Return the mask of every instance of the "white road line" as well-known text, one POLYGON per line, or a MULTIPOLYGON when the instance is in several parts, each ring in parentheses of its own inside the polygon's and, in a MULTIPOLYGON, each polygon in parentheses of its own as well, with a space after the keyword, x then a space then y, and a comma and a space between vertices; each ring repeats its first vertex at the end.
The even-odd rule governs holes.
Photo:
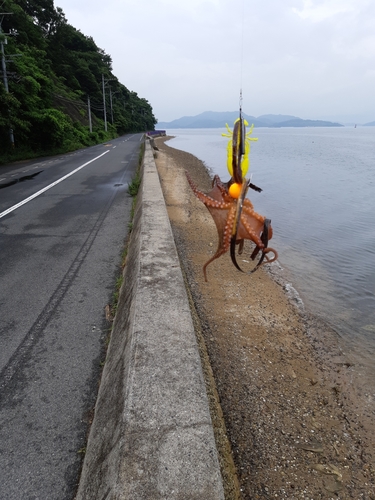
POLYGON ((22 201, 6 210, 0 214, 0 219, 18 208, 32 200, 53 187, 66 179, 74 174, 80 170, 109 152, 109 149, 107 151, 87 162, 61 178, 54 182, 22 201))
POLYGON ((0 178, 0 181, 7 179, 5 178, 0 178))

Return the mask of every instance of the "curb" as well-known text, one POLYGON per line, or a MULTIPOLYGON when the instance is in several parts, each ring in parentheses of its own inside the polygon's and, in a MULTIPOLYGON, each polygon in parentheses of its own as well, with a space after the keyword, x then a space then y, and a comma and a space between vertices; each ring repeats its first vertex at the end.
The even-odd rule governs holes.
POLYGON ((100 387, 76 500, 175 499, 224 500, 223 487, 199 353, 187 296, 168 216, 150 144, 146 141, 142 183, 138 195, 137 204, 122 288, 100 387))

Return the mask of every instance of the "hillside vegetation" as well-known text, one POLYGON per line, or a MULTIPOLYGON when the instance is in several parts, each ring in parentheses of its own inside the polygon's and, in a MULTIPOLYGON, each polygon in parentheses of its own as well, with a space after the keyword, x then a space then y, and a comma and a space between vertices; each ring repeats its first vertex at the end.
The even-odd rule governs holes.
POLYGON ((4 54, 2 62, 6 64, 6 76, 0 64, 0 163, 40 155, 64 152, 98 143, 125 133, 153 130, 156 122, 151 106, 146 99, 140 97, 121 83, 112 72, 112 58, 96 45, 92 37, 88 37, 68 23, 61 8, 55 8, 53 0, 0 0, 0 48, 4 54), (105 85, 106 107, 106 128, 104 119, 103 80, 105 85), (89 109, 91 113, 92 133, 89 127, 89 109))

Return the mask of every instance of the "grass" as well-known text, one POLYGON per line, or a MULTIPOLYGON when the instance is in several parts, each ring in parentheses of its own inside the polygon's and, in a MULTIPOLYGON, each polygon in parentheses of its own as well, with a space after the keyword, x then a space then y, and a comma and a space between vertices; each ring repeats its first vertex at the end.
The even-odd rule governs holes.
POLYGON ((143 160, 145 148, 145 144, 142 143, 139 153, 138 161, 138 165, 133 178, 131 182, 128 186, 128 192, 133 198, 130 215, 130 220, 128 224, 128 229, 130 233, 133 228, 133 222, 135 210, 136 203, 136 199, 140 186, 142 178, 141 177, 141 167, 143 160))
POLYGON ((141 180, 140 169, 138 168, 131 182, 128 186, 128 190, 129 194, 133 197, 137 197, 136 196, 138 193, 141 182, 141 180))
POLYGON ((145 148, 145 144, 143 142, 142 144, 139 153, 138 159, 138 163, 136 171, 134 176, 131 182, 128 187, 128 191, 129 193, 132 197, 136 197, 138 193, 141 182, 141 167, 144 155, 145 148))
POLYGON ((121 274, 116 278, 115 289, 113 293, 112 302, 109 306, 108 316, 112 318, 112 322, 116 313, 118 305, 120 290, 123 283, 123 270, 125 266, 128 252, 129 239, 129 235, 133 228, 133 222, 135 210, 137 196, 141 182, 141 168, 143 160, 145 148, 145 144, 142 143, 139 153, 138 160, 138 164, 133 178, 128 187, 128 192, 133 198, 130 213, 130 220, 128 224, 128 229, 129 233, 126 239, 121 255, 121 274))

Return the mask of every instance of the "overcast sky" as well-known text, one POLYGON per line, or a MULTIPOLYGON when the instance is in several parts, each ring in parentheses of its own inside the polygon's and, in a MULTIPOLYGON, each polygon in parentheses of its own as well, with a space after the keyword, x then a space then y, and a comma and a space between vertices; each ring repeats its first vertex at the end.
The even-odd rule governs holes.
POLYGON ((243 112, 255 116, 266 114, 288 114, 307 119, 326 119, 347 122, 364 123, 375 120, 375 0, 99 0, 55 0, 55 6, 62 8, 69 23, 86 35, 91 36, 99 47, 112 57, 114 74, 128 89, 147 99, 153 107, 154 114, 159 121, 168 121, 185 116, 192 116, 205 111, 233 111, 238 109, 240 87, 243 94, 243 112))

